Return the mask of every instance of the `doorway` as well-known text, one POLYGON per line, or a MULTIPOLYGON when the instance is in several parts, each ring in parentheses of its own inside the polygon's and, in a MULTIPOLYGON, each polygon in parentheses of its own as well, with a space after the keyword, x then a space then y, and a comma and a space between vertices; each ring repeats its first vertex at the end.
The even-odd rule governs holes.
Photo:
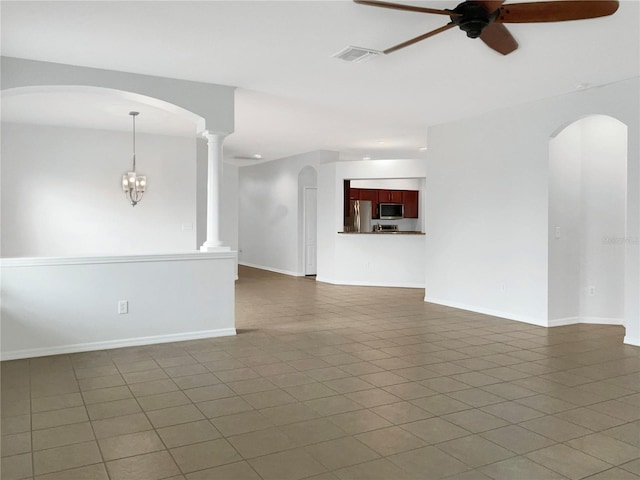
POLYGON ((303 227, 304 235, 303 243, 304 247, 304 272, 305 276, 312 276, 317 274, 317 187, 304 187, 303 227))

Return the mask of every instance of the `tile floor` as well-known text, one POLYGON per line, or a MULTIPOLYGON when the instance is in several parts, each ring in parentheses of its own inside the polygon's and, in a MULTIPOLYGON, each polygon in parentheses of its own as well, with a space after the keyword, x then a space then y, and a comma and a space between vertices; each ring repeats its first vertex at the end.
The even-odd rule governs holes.
POLYGON ((126 480, 183 479, 441 479, 631 479, 640 476, 640 349, 623 345, 622 327, 587 325, 547 329, 422 302, 422 290, 333 286, 241 267, 237 290, 237 336, 232 337, 2 362, 2 479, 126 480))

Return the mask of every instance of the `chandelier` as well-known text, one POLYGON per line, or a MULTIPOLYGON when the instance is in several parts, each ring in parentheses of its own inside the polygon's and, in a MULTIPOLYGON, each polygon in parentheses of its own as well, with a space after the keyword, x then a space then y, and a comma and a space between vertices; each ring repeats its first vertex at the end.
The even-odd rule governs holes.
POLYGON ((123 175, 122 180, 122 187, 128 200, 133 207, 142 200, 146 187, 146 176, 136 174, 135 134, 135 119, 139 112, 132 111, 128 114, 132 116, 133 124, 133 162, 132 171, 129 172, 123 175))

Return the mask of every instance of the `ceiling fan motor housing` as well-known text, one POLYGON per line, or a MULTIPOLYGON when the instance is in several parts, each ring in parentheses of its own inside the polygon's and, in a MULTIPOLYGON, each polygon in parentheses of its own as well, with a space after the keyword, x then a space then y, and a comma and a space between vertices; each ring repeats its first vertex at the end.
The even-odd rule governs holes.
POLYGON ((453 11, 456 15, 450 17, 452 22, 458 26, 461 30, 465 31, 468 37, 472 38, 476 38, 480 36, 484 28, 494 21, 499 16, 499 8, 494 12, 488 12, 483 6, 470 1, 466 1, 457 6, 453 11))

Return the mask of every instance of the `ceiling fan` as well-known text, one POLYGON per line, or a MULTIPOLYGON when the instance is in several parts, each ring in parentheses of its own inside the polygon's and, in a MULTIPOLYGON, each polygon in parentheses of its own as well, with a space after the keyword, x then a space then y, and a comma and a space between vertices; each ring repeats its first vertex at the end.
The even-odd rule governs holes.
POLYGON ((479 38, 488 46, 504 56, 518 49, 518 43, 503 23, 526 23, 555 22, 603 17, 615 13, 619 5, 619 1, 603 0, 586 0, 552 1, 521 3, 503 5, 504 0, 466 0, 453 9, 436 9, 371 0, 354 0, 355 3, 371 6, 415 12, 445 15, 449 16, 451 21, 444 26, 384 50, 385 55, 394 52, 457 26, 471 38, 479 38))

